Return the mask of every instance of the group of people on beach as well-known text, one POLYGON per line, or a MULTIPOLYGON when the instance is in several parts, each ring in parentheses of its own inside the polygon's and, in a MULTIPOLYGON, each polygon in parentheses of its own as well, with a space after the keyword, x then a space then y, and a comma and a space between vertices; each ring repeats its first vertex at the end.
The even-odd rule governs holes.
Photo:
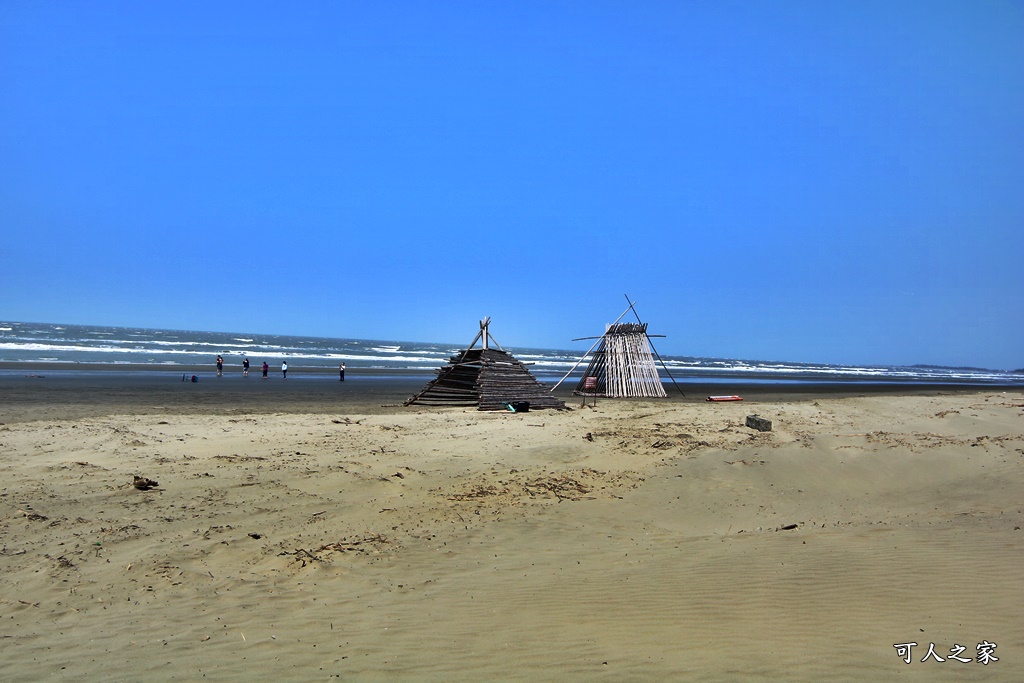
MULTIPOLYGON (((217 376, 219 377, 223 375, 223 359, 221 355, 218 355, 216 360, 217 376)), ((242 364, 243 376, 248 377, 250 365, 249 357, 245 357, 242 364)), ((342 362, 339 367, 339 381, 345 381, 346 364, 342 362)), ((267 380, 270 367, 265 360, 262 365, 262 377, 267 380)), ((283 379, 287 380, 288 366, 287 361, 283 361, 281 367, 283 379)))

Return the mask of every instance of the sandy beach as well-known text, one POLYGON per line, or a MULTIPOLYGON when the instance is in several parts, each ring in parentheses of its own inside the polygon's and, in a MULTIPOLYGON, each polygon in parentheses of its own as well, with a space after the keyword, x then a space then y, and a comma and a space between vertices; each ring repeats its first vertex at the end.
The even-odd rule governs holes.
POLYGON ((0 515, 4 541, 0 550, 0 678, 6 681, 73 680, 767 680, 1019 680, 1024 674, 1024 506, 1024 391, 1014 390, 761 391, 742 403, 706 404, 701 393, 661 400, 605 400, 585 408, 569 397, 567 410, 493 414, 470 409, 401 407, 420 378, 368 382, 280 381, 153 385, 151 379, 18 377, 0 380, 0 515), (744 418, 755 413, 773 422, 769 433, 748 428, 744 418), (146 491, 132 486, 135 475, 158 482, 146 491), (914 642, 908 664, 894 645, 914 642))

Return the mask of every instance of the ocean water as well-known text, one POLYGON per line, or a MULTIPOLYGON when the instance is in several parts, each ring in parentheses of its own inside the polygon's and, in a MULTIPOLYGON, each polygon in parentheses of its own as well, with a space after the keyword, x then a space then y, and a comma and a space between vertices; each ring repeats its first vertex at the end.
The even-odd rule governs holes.
MULTIPOLYGON (((295 372, 307 367, 333 371, 343 361, 349 370, 372 369, 379 371, 432 373, 467 344, 442 343, 289 336, 252 333, 230 333, 13 322, 0 322, 0 363, 41 365, 74 364, 85 370, 96 365, 152 366, 153 370, 168 370, 180 366, 214 366, 217 355, 223 356, 226 370, 239 370, 244 357, 248 357, 255 371, 266 361, 276 369, 285 360, 295 372)), ((1024 385, 1024 374, 969 368, 828 365, 824 364, 672 356, 660 355, 667 369, 659 367, 663 381, 716 383, 741 382, 787 383, 858 382, 936 383, 972 385, 1024 385)), ((557 381, 573 368, 590 346, 590 342, 578 349, 547 349, 504 347, 543 381, 557 381)), ((581 376, 587 361, 580 363, 571 377, 581 376)))

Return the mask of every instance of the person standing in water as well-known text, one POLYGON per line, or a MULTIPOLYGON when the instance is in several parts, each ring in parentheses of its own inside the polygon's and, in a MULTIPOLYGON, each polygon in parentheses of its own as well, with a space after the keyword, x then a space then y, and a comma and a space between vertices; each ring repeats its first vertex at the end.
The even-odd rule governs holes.
POLYGON ((216 362, 217 372, 217 376, 222 376, 223 368, 223 359, 221 355, 218 355, 216 362))
POLYGON ((262 377, 267 380, 268 374, 269 366, 267 362, 265 360, 262 365, 262 377))
POLYGON ((249 359, 246 357, 243 362, 243 376, 246 377, 248 376, 250 364, 249 359))
POLYGON ((288 366, 286 361, 284 361, 281 366, 283 375, 283 379, 287 379, 288 366))
POLYGON ((346 367, 344 362, 342 362, 339 367, 340 379, 339 381, 345 381, 345 371, 346 367))

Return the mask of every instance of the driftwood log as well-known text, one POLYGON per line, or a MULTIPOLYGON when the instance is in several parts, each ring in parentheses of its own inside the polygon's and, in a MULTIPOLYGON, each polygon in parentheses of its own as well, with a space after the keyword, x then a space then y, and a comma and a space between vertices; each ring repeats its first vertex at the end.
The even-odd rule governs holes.
POLYGON ((507 410, 506 403, 527 402, 531 410, 546 408, 565 409, 564 402, 550 395, 548 388, 537 380, 522 363, 503 350, 471 348, 456 356, 451 357, 448 364, 438 370, 438 377, 430 382, 420 393, 406 401, 405 405, 415 404, 441 406, 476 406, 480 410, 507 410))
POLYGON ((133 486, 139 490, 148 490, 158 486, 158 482, 148 478, 137 475, 134 476, 133 486))

